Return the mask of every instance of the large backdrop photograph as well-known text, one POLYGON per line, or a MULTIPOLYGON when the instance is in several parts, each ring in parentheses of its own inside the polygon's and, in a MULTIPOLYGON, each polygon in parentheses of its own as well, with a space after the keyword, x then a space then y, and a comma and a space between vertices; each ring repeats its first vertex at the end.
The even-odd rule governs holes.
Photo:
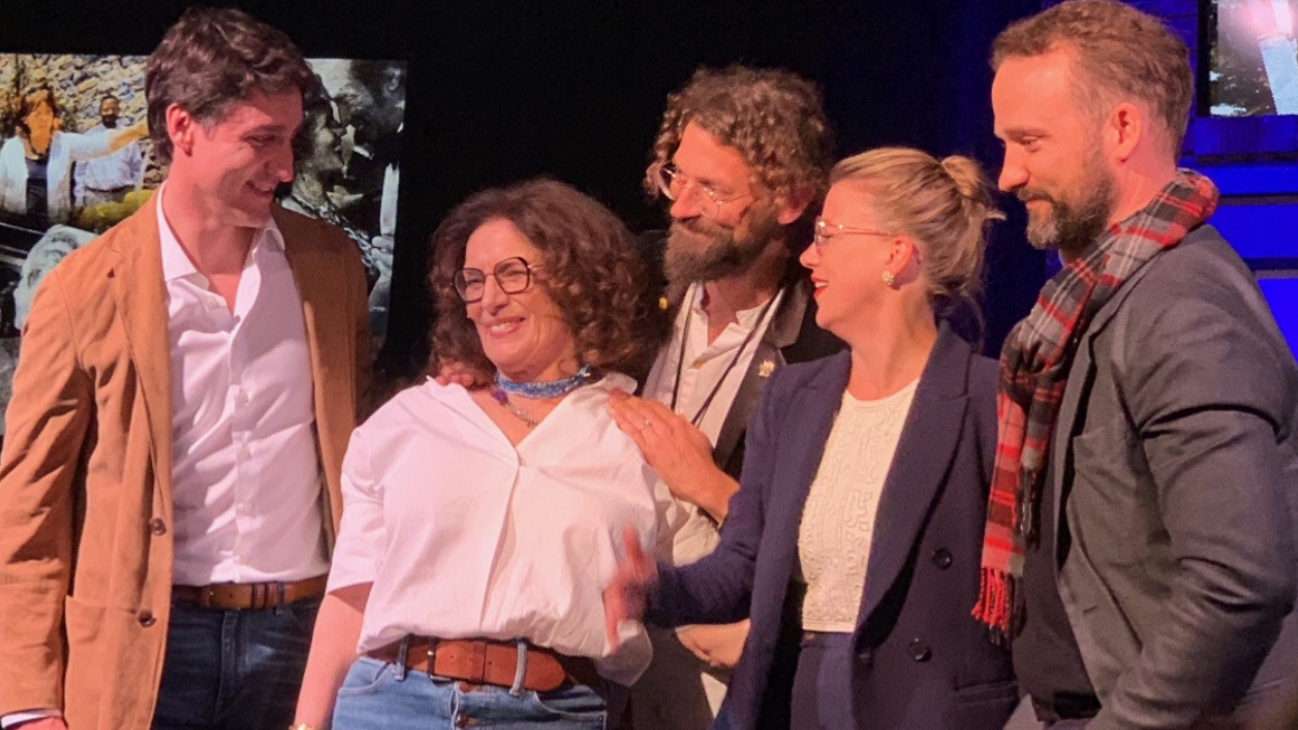
MULTIPOLYGON (((145 205, 166 175, 154 158, 146 127, 145 56, 0 53, 0 420, 9 401, 22 330, 34 294, 43 277, 66 256, 145 205)), ((406 64, 397 60, 307 59, 321 81, 319 92, 304 100, 304 123, 297 142, 297 168, 293 183, 283 185, 277 195, 285 208, 335 224, 349 234, 362 254, 370 284, 371 329, 377 347, 386 329, 397 216, 397 194, 406 91, 406 64)))

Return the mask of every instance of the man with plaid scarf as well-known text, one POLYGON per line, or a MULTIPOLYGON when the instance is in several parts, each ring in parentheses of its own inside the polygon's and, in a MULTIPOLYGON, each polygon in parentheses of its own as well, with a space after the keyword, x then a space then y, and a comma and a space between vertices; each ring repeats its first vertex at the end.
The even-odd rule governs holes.
POLYGON ((1193 84, 1186 47, 1162 22, 1114 0, 1071 0, 1011 26, 998 37, 993 51, 995 131, 1006 147, 1000 186, 1027 204, 1029 241, 1059 251, 1065 266, 1044 288, 1035 307, 1008 337, 1002 359, 1000 433, 983 559, 983 592, 974 613, 1011 647, 1026 699, 1009 728, 1183 728, 1240 722, 1263 726, 1293 694, 1298 657, 1298 620, 1293 614, 1298 567, 1293 526, 1298 499, 1298 369, 1248 268, 1207 221, 1219 197, 1210 179, 1175 166, 1190 108, 1193 84))

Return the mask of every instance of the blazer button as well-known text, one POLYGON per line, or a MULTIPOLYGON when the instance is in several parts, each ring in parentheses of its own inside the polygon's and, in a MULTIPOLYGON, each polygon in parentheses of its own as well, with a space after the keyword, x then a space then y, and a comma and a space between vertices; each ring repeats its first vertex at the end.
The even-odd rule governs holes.
POLYGON ((919 639, 912 639, 908 646, 908 651, 912 659, 917 662, 926 662, 931 658, 932 654, 930 647, 919 639))
POLYGON ((138 613, 137 618, 140 625, 147 628, 153 626, 156 622, 156 618, 151 611, 144 609, 138 613))
POLYGON ((950 552, 945 548, 938 548, 931 553, 931 560, 934 565, 940 569, 945 570, 951 566, 953 558, 950 552))
POLYGON ((152 534, 159 536, 163 535, 168 531, 165 522, 160 518, 155 518, 149 521, 149 528, 152 534))

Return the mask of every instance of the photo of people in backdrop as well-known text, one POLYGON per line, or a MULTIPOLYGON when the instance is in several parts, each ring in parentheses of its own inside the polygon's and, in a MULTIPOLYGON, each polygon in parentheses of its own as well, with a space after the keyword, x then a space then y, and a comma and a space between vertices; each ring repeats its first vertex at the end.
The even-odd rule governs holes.
MULTIPOLYGON (((45 275, 70 252, 87 243, 144 205, 165 176, 153 157, 146 124, 145 56, 0 53, 0 436, 23 325, 35 291, 45 275)), ((377 349, 385 331, 391 278, 400 170, 399 158, 406 94, 406 65, 399 60, 307 59, 321 81, 318 91, 304 99, 304 123, 296 145, 297 169, 293 183, 283 185, 277 195, 285 208, 324 220, 345 230, 361 250, 370 284, 371 329, 377 349)))

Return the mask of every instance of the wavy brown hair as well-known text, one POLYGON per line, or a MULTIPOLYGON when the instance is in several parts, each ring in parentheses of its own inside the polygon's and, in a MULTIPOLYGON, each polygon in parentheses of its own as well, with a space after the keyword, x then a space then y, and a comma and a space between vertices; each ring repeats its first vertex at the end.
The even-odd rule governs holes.
POLYGON ((284 33, 234 8, 190 7, 166 34, 147 62, 145 83, 148 121, 156 157, 164 164, 171 160, 173 149, 166 125, 166 109, 174 102, 203 124, 221 121, 234 103, 245 100, 255 93, 275 94, 296 90, 307 96, 319 82, 300 51, 284 33))
POLYGON ((813 217, 827 188, 828 173, 833 161, 832 131, 824 112, 820 89, 813 83, 789 71, 733 65, 724 69, 698 68, 684 88, 670 94, 646 174, 645 188, 653 197, 660 194, 656 179, 657 169, 671 162, 687 124, 694 123, 726 145, 736 148, 754 172, 755 181, 781 198, 803 191, 813 193, 807 216, 813 217))
POLYGON ((480 338, 452 281, 464 265, 467 242, 472 233, 490 220, 507 220, 542 253, 543 267, 533 275, 534 285, 542 286, 556 304, 575 341, 577 359, 597 372, 616 371, 642 378, 666 336, 668 322, 658 308, 658 292, 651 290, 646 267, 626 226, 607 208, 569 185, 549 179, 538 179, 476 193, 452 210, 432 235, 433 263, 430 278, 436 314, 432 336, 433 354, 430 371, 435 373, 448 363, 457 363, 489 374, 496 370, 482 349, 480 338))
POLYGON ((1195 86, 1186 44, 1164 23, 1157 18, 1116 0, 1070 0, 1012 24, 993 41, 992 66, 997 70, 1006 59, 1039 56, 1060 49, 1072 52, 1079 73, 1072 78, 1072 90, 1089 114, 1102 119, 1117 102, 1132 98, 1146 103, 1167 129, 1175 157, 1185 137, 1195 86))

